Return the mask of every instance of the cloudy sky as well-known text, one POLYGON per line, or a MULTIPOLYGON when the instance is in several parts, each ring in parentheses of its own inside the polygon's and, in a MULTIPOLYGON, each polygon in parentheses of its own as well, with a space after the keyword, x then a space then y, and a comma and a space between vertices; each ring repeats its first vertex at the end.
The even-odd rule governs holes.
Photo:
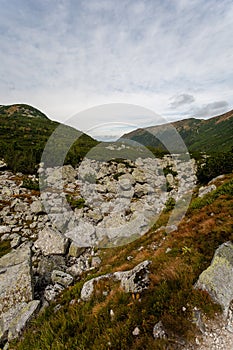
MULTIPOLYGON (((72 0, 0 0, 0 104, 27 103, 35 106, 47 114, 51 119, 64 121, 79 112, 97 105, 113 103, 135 104, 147 108, 163 116, 168 121, 194 116, 204 118, 220 114, 233 108, 233 0, 72 0)), ((85 122, 81 116, 80 128, 85 129, 85 122)), ((126 122, 134 123, 131 113, 126 122)), ((144 117, 144 124, 149 123, 149 118, 144 117)), ((118 122, 109 116, 109 122, 118 122)), ((97 121, 92 119, 93 126, 97 121)))

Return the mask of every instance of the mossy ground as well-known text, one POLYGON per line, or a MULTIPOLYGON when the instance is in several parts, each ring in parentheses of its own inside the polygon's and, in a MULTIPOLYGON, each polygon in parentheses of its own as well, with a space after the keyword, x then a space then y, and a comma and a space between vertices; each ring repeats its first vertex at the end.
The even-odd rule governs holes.
POLYGON ((206 292, 195 290, 193 286, 201 272, 209 266, 216 248, 225 241, 233 240, 233 174, 227 176, 225 182, 217 190, 201 199, 194 198, 186 215, 176 231, 168 234, 162 229, 157 229, 168 221, 170 212, 166 210, 162 213, 155 226, 145 235, 136 241, 125 246, 109 249, 101 250, 102 263, 100 268, 89 274, 84 275, 82 280, 67 290, 49 307, 32 322, 19 341, 11 344, 10 349, 28 350, 26 349, 55 349, 98 350, 117 349, 121 350, 152 349, 179 349, 181 341, 192 341, 198 331, 193 321, 192 311, 194 307, 198 308, 208 317, 212 317, 220 310, 218 306, 212 303, 206 292), (151 260, 150 273, 150 288, 140 295, 136 296, 124 293, 117 282, 103 281, 96 285, 94 297, 88 302, 83 302, 79 300, 82 285, 87 279, 113 271, 130 269, 145 259, 151 260), (168 338, 164 340, 153 340, 153 326, 160 320, 164 323, 168 338), (132 333, 135 327, 140 328, 140 334, 136 337, 132 333), (60 311, 55 312, 54 308, 57 303, 61 305, 60 311), (111 309, 115 313, 113 318, 110 314, 111 309), (130 261, 126 260, 129 255, 133 257, 130 261))

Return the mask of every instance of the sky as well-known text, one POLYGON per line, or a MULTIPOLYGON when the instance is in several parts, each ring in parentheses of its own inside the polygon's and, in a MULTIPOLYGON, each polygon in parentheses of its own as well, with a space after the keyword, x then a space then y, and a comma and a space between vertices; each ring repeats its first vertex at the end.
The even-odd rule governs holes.
MULTIPOLYGON (((136 105, 163 117, 167 122, 191 117, 206 118, 220 114, 233 108, 233 0, 67 0, 0 0, 0 104, 27 103, 41 110, 51 119, 64 122, 76 115, 77 127, 84 131, 103 123, 122 123, 135 124, 135 115, 124 113, 117 120, 108 112, 103 119, 94 113, 86 114, 81 112, 99 105, 118 104, 136 105)), ((142 114, 136 118, 137 126, 149 126, 154 121, 149 112, 149 116, 142 114)), ((105 129, 102 133, 112 133, 105 129)))

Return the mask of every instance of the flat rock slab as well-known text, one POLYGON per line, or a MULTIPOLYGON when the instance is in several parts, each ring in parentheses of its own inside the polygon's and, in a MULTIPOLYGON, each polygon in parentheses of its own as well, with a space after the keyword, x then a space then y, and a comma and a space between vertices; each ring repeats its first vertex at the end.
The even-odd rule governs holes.
POLYGON ((7 312, 2 314, 0 320, 0 341, 4 341, 6 340, 10 341, 16 338, 17 338, 20 333, 25 327, 27 323, 38 309, 40 304, 40 300, 34 300, 28 303, 22 302, 24 303, 19 303, 16 307, 9 310, 7 312))
POLYGON ((33 289, 32 285, 31 264, 31 244, 25 244, 5 255, 0 259, 0 315, 2 312, 6 312, 16 305, 21 302, 29 302, 33 300, 33 289))

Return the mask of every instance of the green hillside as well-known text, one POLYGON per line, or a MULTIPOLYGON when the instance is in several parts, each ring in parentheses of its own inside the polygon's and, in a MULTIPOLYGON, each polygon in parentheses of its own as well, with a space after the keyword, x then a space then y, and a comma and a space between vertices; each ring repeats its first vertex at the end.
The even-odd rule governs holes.
MULTIPOLYGON (((60 125, 60 131, 62 127, 62 135, 57 141, 56 150, 61 149, 65 144, 69 144, 71 136, 76 136, 77 140, 71 148, 67 156, 66 161, 74 166, 80 161, 91 148, 97 144, 97 141, 93 140, 91 137, 72 128, 51 120, 38 110, 30 106, 24 105, 14 105, 10 106, 0 106, 0 158, 4 158, 9 168, 15 172, 18 171, 25 173, 34 173, 36 170, 36 165, 40 162, 41 156, 47 141, 56 128, 60 125)), ((56 158, 54 153, 54 160, 56 163, 56 158)))
MULTIPOLYGON (((204 152, 208 153, 229 151, 233 145, 233 111, 231 111, 222 115, 205 120, 192 118, 179 121, 172 123, 182 138, 187 147, 190 152, 204 152)), ((164 145, 155 137, 168 132, 168 125, 166 124, 161 126, 153 126, 143 129, 138 129, 129 133, 124 135, 123 138, 132 139, 146 146, 150 146, 156 148, 160 148, 164 149, 164 145)))

